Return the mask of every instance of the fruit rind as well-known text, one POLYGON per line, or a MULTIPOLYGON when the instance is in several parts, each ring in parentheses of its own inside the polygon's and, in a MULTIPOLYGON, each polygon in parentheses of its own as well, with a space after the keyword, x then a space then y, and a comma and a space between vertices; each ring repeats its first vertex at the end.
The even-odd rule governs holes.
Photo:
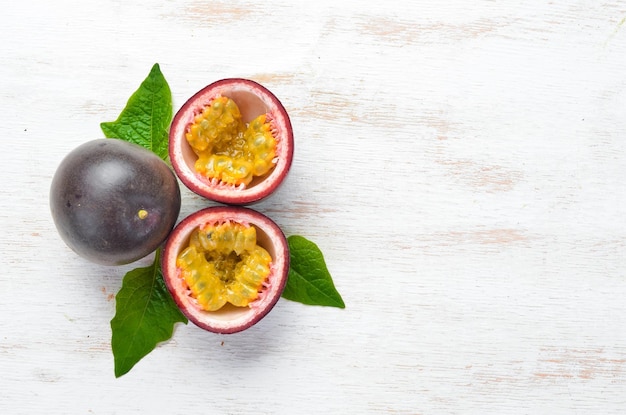
POLYGON ((185 218, 174 228, 167 241, 162 258, 162 269, 165 282, 176 303, 186 317, 199 327, 212 332, 226 334, 239 332, 252 326, 265 317, 278 301, 286 284, 289 268, 289 252, 286 237, 277 225, 266 216, 249 208, 234 206, 217 206, 203 209, 185 218), (217 311, 208 312, 200 309, 186 292, 186 288, 180 276, 180 271, 176 265, 176 257, 187 245, 191 233, 199 226, 209 223, 229 221, 255 226, 257 230, 258 244, 266 249, 272 257, 271 274, 258 298, 246 307, 236 307, 228 305, 217 311))
POLYGON ((169 156, 175 171, 182 183, 194 192, 208 199, 227 204, 242 205, 255 203, 267 197, 275 191, 284 180, 291 167, 294 149, 293 131, 290 119, 285 108, 275 95, 265 87, 254 81, 241 78, 227 78, 210 84, 189 98, 174 116, 169 135, 169 156), (254 178, 251 183, 244 188, 227 185, 203 177, 194 168, 197 157, 185 137, 188 128, 193 122, 196 116, 214 99, 223 95, 234 100, 240 108, 245 122, 251 122, 257 115, 266 114, 273 130, 277 135, 276 164, 266 175, 254 178))

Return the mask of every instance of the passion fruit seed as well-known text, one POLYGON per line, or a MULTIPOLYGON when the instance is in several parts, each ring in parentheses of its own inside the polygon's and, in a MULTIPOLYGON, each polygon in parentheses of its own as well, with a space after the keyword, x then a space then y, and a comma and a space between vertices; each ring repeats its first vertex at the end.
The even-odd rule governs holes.
POLYGON ((223 183, 234 186, 246 186, 256 177, 263 176, 271 170, 275 164, 277 142, 273 130, 270 118, 265 114, 259 115, 246 126, 242 119, 242 115, 236 103, 228 97, 222 96, 216 98, 197 115, 185 134, 187 141, 198 158, 195 164, 196 171, 209 179, 215 179, 223 183))
POLYGON ((181 271, 180 275, 189 289, 191 295, 197 302, 200 308, 205 311, 217 311, 227 303, 240 307, 247 306, 256 299, 270 273, 272 259, 269 253, 256 243, 256 227, 229 221, 217 224, 207 224, 197 228, 191 233, 188 246, 177 257, 176 265, 181 271))

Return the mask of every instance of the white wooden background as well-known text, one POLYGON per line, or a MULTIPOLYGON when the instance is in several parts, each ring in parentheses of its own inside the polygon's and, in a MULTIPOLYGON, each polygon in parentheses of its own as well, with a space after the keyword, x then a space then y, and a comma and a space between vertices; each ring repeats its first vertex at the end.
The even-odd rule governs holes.
MULTIPOLYGON (((2 149, 0 316, 0 413, 5 414, 316 414, 624 414, 626 410, 626 1, 500 0, 277 1, 143 0, 56 1, 18 0, 0 5, 0 130, 2 149), (184 325, 124 377, 114 379, 109 324, 123 273, 150 260, 122 268, 96 266, 78 258, 58 238, 48 210, 49 181, 62 157, 79 144, 102 135, 98 123, 113 120, 156 61, 172 87, 175 110, 204 85, 225 77, 246 77, 262 82, 280 98, 291 115, 296 137, 296 155, 291 174, 277 194, 254 208, 272 217, 287 234, 302 234, 318 243, 347 306, 345 310, 307 306, 282 300, 260 324, 243 333, 224 337, 184 325)), ((210 204, 185 189, 181 218, 210 204)))

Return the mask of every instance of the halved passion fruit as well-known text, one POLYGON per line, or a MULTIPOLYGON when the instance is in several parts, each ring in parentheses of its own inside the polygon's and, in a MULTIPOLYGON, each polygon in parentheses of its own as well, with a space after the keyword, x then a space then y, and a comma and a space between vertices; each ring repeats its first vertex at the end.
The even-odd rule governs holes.
POLYGON ((291 166, 294 148, 293 132, 289 116, 280 101, 262 85, 248 79, 232 78, 218 81, 207 86, 190 98, 175 115, 169 132, 169 154, 172 165, 181 181, 194 192, 208 199, 223 203, 241 205, 256 202, 270 195, 284 180, 291 166))
POLYGON ((218 333, 235 333, 250 327, 262 319, 274 306, 279 299, 286 284, 289 268, 289 251, 286 238, 278 226, 270 219, 261 213, 244 207, 220 206, 204 209, 192 214, 177 225, 169 236, 162 258, 162 269, 165 282, 176 303, 189 320, 201 328, 218 333))

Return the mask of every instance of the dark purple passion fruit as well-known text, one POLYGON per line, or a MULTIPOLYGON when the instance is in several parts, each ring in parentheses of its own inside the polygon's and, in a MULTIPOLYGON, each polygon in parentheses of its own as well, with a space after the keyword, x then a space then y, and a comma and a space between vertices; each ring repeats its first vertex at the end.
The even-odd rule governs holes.
POLYGON ((190 190, 208 199, 227 204, 243 205, 253 203, 265 198, 275 191, 284 180, 291 167, 294 149, 294 140, 292 126, 286 110, 274 94, 260 84, 247 79, 234 78, 220 80, 205 87, 188 100, 174 116, 169 135, 169 153, 173 168, 180 179, 190 190))
POLYGON ((81 145, 68 154, 61 162, 52 180, 50 192, 50 206, 53 219, 61 237, 68 246, 79 255, 93 262, 106 265, 119 265, 131 263, 150 254, 162 244, 175 224, 180 210, 181 197, 177 179, 167 164, 152 152, 137 145, 117 139, 97 139, 81 145))
POLYGON ((286 285, 289 268, 289 249, 285 236, 277 225, 266 216, 249 208, 230 206, 219 206, 203 209, 189 216, 177 225, 168 238, 162 257, 162 269, 165 282, 177 305, 190 321, 208 331, 225 334, 239 332, 252 326, 265 317, 278 301, 286 285))

